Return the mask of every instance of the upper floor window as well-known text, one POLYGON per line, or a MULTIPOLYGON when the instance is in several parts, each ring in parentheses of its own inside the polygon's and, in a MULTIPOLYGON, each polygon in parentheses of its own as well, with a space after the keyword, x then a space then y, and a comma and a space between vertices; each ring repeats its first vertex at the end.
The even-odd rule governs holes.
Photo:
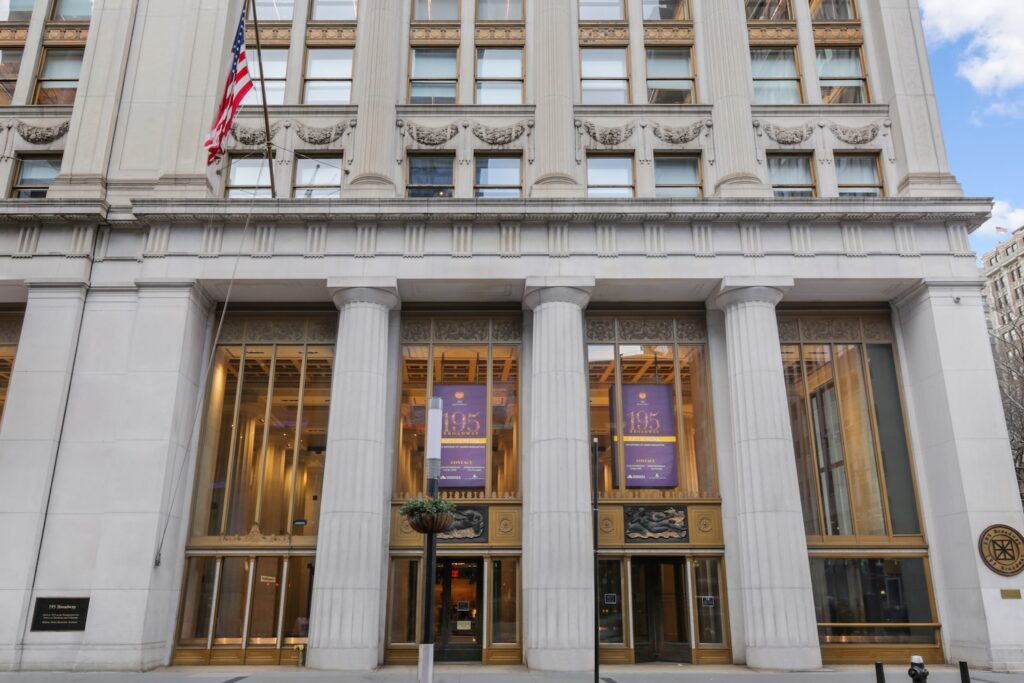
MULTIPOLYGON (((263 21, 273 22, 278 21, 292 21, 294 10, 294 0, 253 0, 255 7, 255 18, 262 22, 263 21)), ((249 20, 253 19, 253 5, 249 4, 249 20)))
POLYGON ((486 21, 523 21, 523 9, 522 0, 477 0, 477 12, 476 16, 477 20, 486 21))
POLYGON ((700 198, 702 194, 702 187, 699 156, 693 155, 656 155, 655 160, 655 170, 656 196, 660 198, 673 198, 696 199, 700 198))
POLYGON ((295 174, 293 196, 297 198, 339 198, 341 193, 342 159, 341 155, 331 156, 297 156, 295 162, 295 174))
POLYGON ((624 19, 624 10, 622 0, 579 0, 579 16, 580 20, 612 21, 624 19))
POLYGON ((271 169, 265 156, 234 156, 229 158, 229 168, 225 190, 227 198, 271 198, 272 193, 270 173, 271 169))
POLYGON ((800 104, 802 100, 801 84, 794 47, 752 47, 751 54, 755 104, 800 104))
POLYGON ((7 0, 9 1, 0 3, 0 21, 21 22, 27 22, 30 20, 34 3, 33 0, 7 0))
MULTIPOLYGON (((17 345, 0 345, 0 416, 2 416, 6 402, 10 382, 16 355, 17 345)), ((6 316, 9 318, 13 316, 6 316)))
POLYGON ((11 197, 19 199, 38 198, 46 198, 49 186, 60 171, 62 158, 58 155, 23 156, 17 160, 17 167, 11 193, 11 197))
POLYGON ((459 20, 459 0, 414 0, 414 20, 438 20, 442 21, 447 20, 459 20))
POLYGON ((313 48, 308 50, 303 98, 305 104, 349 104, 351 96, 353 59, 353 50, 349 48, 313 48))
POLYGON ((55 0, 52 18, 57 21, 78 21, 90 19, 92 15, 94 0, 55 0))
POLYGON ((521 104, 523 97, 523 81, 522 48, 477 48, 476 85, 476 104, 521 104))
POLYGON ((647 48, 647 90, 649 103, 666 104, 692 104, 694 100, 694 83, 692 65, 691 48, 687 47, 671 48, 647 48))
POLYGON ((629 104, 629 89, 627 53, 626 48, 581 48, 582 98, 583 104, 629 104))
POLYGON ((23 52, 22 48, 2 48, 0 51, 0 105, 9 105, 12 100, 20 68, 22 62, 23 52))
POLYGON ((44 51, 37 80, 34 104, 45 104, 66 105, 73 104, 76 97, 84 52, 83 49, 48 49, 44 51))
POLYGON ((287 72, 288 48, 265 48, 261 51, 253 50, 249 51, 248 65, 253 81, 254 86, 243 104, 250 105, 258 105, 262 103, 263 90, 260 83, 262 79, 266 92, 267 105, 279 105, 284 103, 287 72))
POLYGON ((407 198, 451 198, 454 193, 454 163, 455 159, 453 154, 417 154, 408 156, 408 169, 407 198))
POLYGON ((813 156, 809 154, 768 154, 767 158, 768 162, 769 180, 774 190, 775 197, 782 198, 806 198, 815 196, 815 182, 812 167, 813 156))
POLYGON ((412 76, 410 84, 410 104, 455 104, 458 80, 457 48, 450 48, 414 48, 412 55, 412 76))
POLYGON ((622 155, 588 155, 587 162, 587 193, 589 197, 605 197, 618 198, 634 196, 634 180, 633 157, 622 155))
POLYGON ((851 21, 857 19, 856 10, 854 0, 810 0, 810 8, 813 21, 851 21))
POLYGON ((790 0, 746 0, 746 9, 748 21, 791 21, 793 16, 790 6, 790 0))
POLYGON ((877 155, 861 154, 836 153, 834 156, 840 197, 878 197, 884 194, 877 155))
POLYGON ((644 21, 684 21, 690 19, 687 0, 643 0, 642 7, 644 21))
POLYGON ((522 196, 521 169, 521 156, 505 155, 478 155, 475 160, 475 172, 474 195, 480 198, 516 198, 522 196))
POLYGON ((826 104, 855 104, 864 103, 868 101, 865 75, 859 47, 820 47, 816 49, 818 73, 821 85, 822 100, 826 104))
POLYGON ((314 21, 354 21, 357 17, 357 0, 313 0, 311 19, 314 21))

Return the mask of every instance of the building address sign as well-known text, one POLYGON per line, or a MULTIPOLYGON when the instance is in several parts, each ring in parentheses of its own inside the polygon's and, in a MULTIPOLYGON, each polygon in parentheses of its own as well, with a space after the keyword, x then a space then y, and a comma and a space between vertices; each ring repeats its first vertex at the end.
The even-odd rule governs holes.
POLYGON ((1015 576, 1024 571, 1024 536, 1019 532, 1011 527, 1003 525, 994 525, 984 531, 979 541, 979 551, 985 563, 993 572, 1005 576, 1015 576))
POLYGON ((33 616, 31 630, 47 632, 85 631, 90 598, 36 598, 33 616))

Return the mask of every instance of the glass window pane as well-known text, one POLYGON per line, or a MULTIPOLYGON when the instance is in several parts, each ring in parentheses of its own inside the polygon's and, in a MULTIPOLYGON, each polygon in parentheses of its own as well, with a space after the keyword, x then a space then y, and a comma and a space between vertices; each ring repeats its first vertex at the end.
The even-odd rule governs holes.
POLYGON ((632 186, 633 170, 632 157, 608 156, 592 156, 587 159, 588 186, 632 186))
POLYGON ((27 22, 30 20, 34 2, 31 0, 0 0, 0 21, 27 22))
POLYGON ((686 495, 704 498, 716 498, 719 494, 714 443, 714 430, 707 366, 706 346, 701 345, 681 346, 679 348, 680 382, 683 419, 682 432, 682 486, 686 495))
POLYGON ((48 49, 45 53, 45 61, 40 74, 40 78, 51 79, 78 80, 82 65, 83 51, 79 49, 48 49))
POLYGON ((693 104, 693 81, 687 80, 648 80, 647 84, 648 92, 648 103, 655 104, 693 104))
POLYGON ((247 157, 245 158, 235 158, 231 159, 228 182, 230 186, 270 186, 269 168, 265 157, 247 157))
POLYGON ((621 560, 599 560, 600 601, 599 630, 601 643, 613 643, 620 644, 624 642, 622 565, 621 560))
POLYGON ((513 644, 517 642, 518 628, 518 585, 517 581, 518 567, 518 559, 495 559, 492 564, 492 573, 493 577, 491 610, 492 614, 492 642, 498 644, 513 644))
POLYGON ((216 639, 227 639, 231 641, 240 642, 242 635, 248 591, 248 578, 251 562, 249 557, 227 557, 223 559, 214 635, 216 639))
POLYGON ((803 155, 768 155, 769 181, 774 186, 813 185, 813 177, 811 167, 811 157, 803 155))
POLYGON ((206 645, 212 612, 216 564, 217 560, 213 557, 194 557, 187 560, 185 583, 185 597, 183 601, 179 628, 178 643, 184 645, 206 645))
POLYGON ((756 79, 761 78, 796 78, 798 75, 793 48, 752 48, 751 52, 753 77, 756 79))
MULTIPOLYGON (((288 49, 265 48, 259 52, 259 59, 257 59, 257 50, 249 51, 248 65, 253 79, 261 79, 260 62, 262 59, 262 68, 268 80, 273 79, 285 79, 287 71, 288 49)), ((258 84, 255 89, 258 90, 258 84)))
POLYGON ((341 184, 341 175, 342 161, 341 157, 297 157, 295 162, 296 166, 295 185, 300 186, 335 186, 341 184))
POLYGON ((0 105, 7 105, 11 103, 13 96, 21 64, 23 52, 21 49, 4 48, 0 50, 0 105))
POLYGON ((305 382, 302 397, 302 416, 300 433, 295 498, 295 511, 291 534, 304 536, 316 536, 318 532, 324 476, 329 408, 334 359, 333 346, 309 346, 306 353, 305 382))
POLYGON ((801 104, 801 98, 800 85, 798 81, 754 81, 754 104, 801 104))
POLYGON ((702 195, 700 187, 672 186, 658 186, 656 189, 656 197, 666 199, 700 199, 702 195))
POLYGON ((690 61, 691 53, 689 49, 665 48, 648 48, 647 53, 647 71, 649 79, 671 79, 690 78, 692 74, 690 61))
MULTIPOLYGON (((256 17, 261 21, 291 21, 293 17, 294 5, 294 0, 254 0, 256 13, 256 17)), ((252 18, 252 9, 250 6, 249 17, 252 18)))
POLYGON ((0 418, 2 416, 5 405, 16 352, 16 346, 5 346, 0 348, 0 418))
POLYGON ((821 86, 822 99, 824 104, 858 104, 867 102, 867 97, 864 81, 850 81, 832 80, 821 86))
POLYGON ((621 344, 619 348, 619 360, 622 383, 620 390, 622 407, 620 411, 622 451, 625 471, 625 484, 627 489, 675 489, 680 487, 679 457, 680 429, 676 410, 678 398, 675 389, 675 348, 670 344, 655 345, 621 344))
POLYGON ((256 520, 256 499, 260 475, 260 454, 264 439, 271 367, 273 352, 273 346, 248 346, 245 350, 243 373, 244 377, 238 414, 233 472, 228 481, 228 502, 226 535, 246 535, 256 520))
POLYGON ((689 17, 687 7, 687 0, 643 0, 642 10, 644 20, 648 21, 667 20, 687 20, 689 17))
POLYGON ((305 84, 303 100, 305 104, 349 104, 351 97, 351 81, 310 81, 305 84))
POLYGON ((854 4, 854 0, 810 0, 810 7, 813 21, 843 21, 856 19, 854 4))
POLYGON ((278 612, 280 605, 280 594, 284 561, 283 557, 257 557, 255 567, 254 584, 248 636, 250 644, 260 644, 265 645, 276 644, 278 625, 278 612))
POLYGON ((220 534, 221 522, 229 463, 232 453, 235 404, 241 367, 241 346, 224 346, 217 349, 208 392, 206 423, 199 461, 200 469, 196 486, 195 509, 192 534, 196 536, 220 534))
POLYGON ((582 75, 583 79, 598 78, 618 78, 623 79, 627 77, 627 57, 625 48, 586 48, 581 50, 582 68, 582 75))
POLYGON ((624 20, 622 0, 579 0, 579 18, 582 20, 624 20))
POLYGON ((453 185, 453 158, 449 156, 442 156, 423 155, 409 157, 409 183, 413 185, 453 185))
POLYGON ((476 161, 476 185, 520 185, 520 161, 519 157, 503 156, 494 157, 478 157, 476 161))
POLYGON ((866 155, 835 154, 835 161, 838 180, 840 186, 853 185, 869 186, 881 184, 878 175, 877 157, 866 155))
POLYGON ((498 104, 514 105, 522 103, 522 81, 479 81, 476 87, 476 103, 493 105, 498 104))
POLYGON ((606 187, 589 187, 587 193, 588 197, 601 198, 629 198, 633 197, 633 192, 632 188, 606 187))
POLYGON ((601 492, 607 492, 619 487, 617 456, 614 451, 615 443, 612 439, 614 421, 611 413, 616 380, 615 373, 615 347, 611 345, 589 345, 587 348, 588 360, 590 421, 591 439, 598 439, 599 459, 599 486, 601 492))
POLYGON ((522 78, 522 50, 518 48, 479 48, 478 53, 477 74, 478 78, 522 78))
POLYGON ((388 641, 392 644, 404 644, 416 642, 418 579, 420 561, 416 559, 396 559, 392 560, 391 581, 391 609, 388 641))
POLYGON ((797 345, 783 345, 782 355, 791 423, 805 531, 810 536, 821 535, 817 486, 817 468, 812 440, 812 429, 808 419, 806 386, 804 382, 801 358, 801 347, 797 345))
POLYGON ((307 67, 307 78, 348 79, 352 77, 352 65, 353 49, 310 49, 307 67))
POLYGON ((262 457, 264 464, 260 513, 260 529, 264 534, 279 535, 288 533, 289 502, 293 479, 293 468, 295 452, 295 433, 298 417, 298 402, 302 377, 302 367, 304 352, 303 346, 276 346, 273 364, 273 389, 262 457))
POLYGON ((699 168, 699 160, 695 157, 655 157, 655 176, 657 185, 699 185, 700 181, 699 168))
POLYGON ((482 489, 486 487, 487 435, 486 425, 487 375, 487 346, 434 345, 433 350, 433 377, 432 395, 444 399, 444 426, 442 435, 440 487, 444 489, 482 489), (446 445, 447 439, 455 442, 446 445))
POLYGON ((455 20, 459 18, 458 0, 415 0, 415 6, 414 19, 421 20, 455 20))
POLYGON ((746 8, 748 20, 753 21, 788 21, 792 20, 789 4, 789 0, 746 0, 746 8))
MULTIPOLYGON (((263 87, 266 91, 267 101, 267 105, 280 105, 284 103, 285 84, 285 80, 269 80, 264 82, 263 87)), ((257 106, 261 104, 262 100, 262 89, 259 81, 256 81, 253 88, 243 102, 244 105, 257 106)))
POLYGON ((629 103, 628 82, 624 80, 583 80, 582 85, 582 99, 584 104, 625 104, 629 103))
POLYGON ((93 0, 56 0, 53 16, 54 20, 80 20, 92 18, 93 0))
POLYGON ((901 403, 893 349, 888 345, 868 345, 867 350, 875 413, 878 428, 893 534, 921 534, 916 504, 915 491, 901 403))
POLYGON ((357 17, 357 0, 314 0, 313 5, 312 19, 316 21, 354 21, 357 17))
MULTIPOLYGON (((500 496, 519 494, 519 469, 518 446, 520 440, 519 431, 519 415, 520 409, 518 395, 519 373, 519 350, 517 346, 493 346, 492 351, 492 397, 491 401, 492 421, 491 474, 493 491, 500 496)), ((516 158, 515 182, 519 183, 518 170, 519 158, 516 158)), ((512 196, 519 196, 518 187, 512 196)))
MULTIPOLYGON (((424 483, 423 456, 429 363, 429 346, 403 345, 402 350, 402 378, 400 408, 400 424, 398 464, 396 469, 395 498, 412 497, 422 492, 424 483)), ((418 157, 412 157, 409 161, 413 163, 418 157)))
POLYGON ((477 5, 477 19, 486 21, 495 20, 500 20, 515 21, 523 19, 522 0, 478 0, 477 5))
POLYGON ((285 595, 283 629, 283 636, 286 640, 307 638, 309 630, 309 620, 312 596, 312 589, 315 570, 315 556, 295 556, 288 559, 288 576, 285 595))
POLYGON ((863 72, 859 48, 818 48, 816 52, 819 77, 826 79, 835 78, 859 78, 863 76, 863 72))
POLYGON ((420 81, 412 83, 410 100, 411 104, 455 104, 457 84, 453 81, 420 81))
POLYGON ((45 157, 28 157, 21 160, 19 170, 18 185, 49 186, 60 170, 61 164, 61 158, 45 157))
POLYGON ((720 559, 702 558, 693 560, 697 610, 697 633, 700 643, 704 644, 721 645, 725 643, 720 575, 720 559))

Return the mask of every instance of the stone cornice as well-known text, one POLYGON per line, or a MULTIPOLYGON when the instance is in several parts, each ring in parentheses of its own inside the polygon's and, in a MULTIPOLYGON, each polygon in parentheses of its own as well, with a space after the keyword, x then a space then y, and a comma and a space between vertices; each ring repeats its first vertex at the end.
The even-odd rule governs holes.
POLYGON ((28 221, 39 223, 92 223, 104 221, 109 210, 109 206, 105 201, 89 199, 47 199, 30 200, 20 199, 0 200, 0 223, 13 223, 22 224, 28 221))

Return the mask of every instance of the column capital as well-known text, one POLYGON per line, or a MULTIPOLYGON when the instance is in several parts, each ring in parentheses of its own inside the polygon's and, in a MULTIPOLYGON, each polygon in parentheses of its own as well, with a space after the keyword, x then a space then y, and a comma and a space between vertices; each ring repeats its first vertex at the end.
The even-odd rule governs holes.
POLYGON ((709 308, 724 310, 736 304, 755 301, 767 302, 774 306, 778 304, 784 296, 794 285, 793 279, 788 277, 760 278, 732 277, 723 279, 718 289, 707 301, 709 308))
POLYGON ((380 278, 332 278, 328 280, 327 284, 335 304, 340 309, 350 303, 358 302, 378 304, 388 309, 394 309, 399 307, 401 302, 396 278, 382 277, 380 278))
POLYGON ((584 309, 589 302, 595 283, 594 278, 584 277, 550 278, 527 278, 523 303, 524 307, 533 310, 544 303, 561 302, 574 304, 584 309))

